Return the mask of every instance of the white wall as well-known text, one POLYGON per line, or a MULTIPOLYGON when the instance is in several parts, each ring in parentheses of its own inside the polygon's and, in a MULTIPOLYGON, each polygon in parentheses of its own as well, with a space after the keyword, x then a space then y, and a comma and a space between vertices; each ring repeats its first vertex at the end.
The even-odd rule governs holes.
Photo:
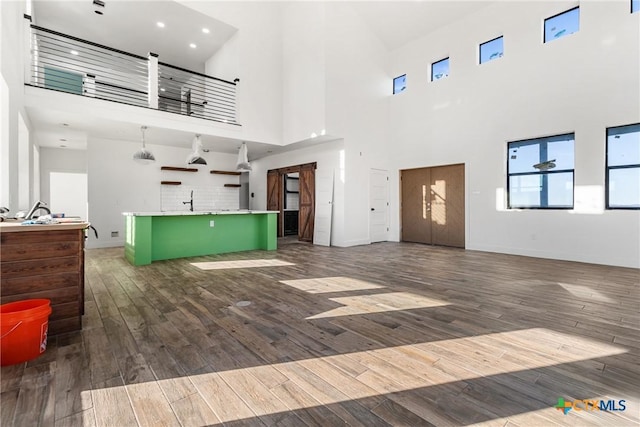
POLYGON ((572 6, 561 2, 499 2, 397 50, 392 54, 393 76, 407 73, 408 89, 390 99, 390 135, 392 174, 392 231, 395 241, 399 238, 399 187, 397 169, 457 163, 466 163, 467 229, 467 249, 473 249, 635 267, 640 267, 640 211, 604 211, 605 128, 638 122, 640 115, 640 79, 639 14, 630 15, 628 1, 580 2, 580 32, 542 44, 542 20, 572 6), (512 141, 575 131, 575 210, 506 210, 506 143, 512 141), (504 57, 477 66, 477 45, 504 34, 504 57), (430 63, 450 56, 451 76, 436 82, 428 82, 430 63))
POLYGON ((344 187, 344 141, 336 140, 292 151, 263 158, 252 162, 252 171, 250 175, 250 192, 255 196, 250 198, 250 209, 257 210, 266 210, 267 195, 266 180, 268 170, 314 162, 317 162, 317 170, 334 170, 334 195, 331 240, 331 245, 345 246, 344 234, 345 210, 344 187))
MULTIPOLYGON (((40 199, 49 205, 53 212, 60 212, 61 209, 52 204, 50 192, 51 186, 50 178, 52 173, 66 173, 87 174, 87 150, 76 150, 47 147, 40 147, 40 199)), ((77 196, 79 199, 86 200, 87 194, 77 196)))
POLYGON ((308 139, 313 135, 326 135, 326 87, 325 35, 326 29, 325 14, 326 2, 287 2, 283 7, 282 30, 283 72, 282 76, 283 86, 282 102, 283 124, 283 143, 288 144, 308 139))
POLYGON ((184 5, 238 28, 238 32, 204 65, 206 74, 231 80, 238 77, 237 96, 238 121, 242 126, 241 139, 282 145, 282 62, 280 5, 276 2, 202 2, 182 1, 184 5))
MULTIPOLYGON (((0 153, 2 154, 0 162, 0 206, 9 207, 13 213, 21 209, 19 202, 19 130, 18 113, 22 112, 25 116, 23 108, 23 62, 15 58, 23 58, 24 48, 24 31, 25 21, 23 17, 25 3, 16 1, 1 1, 0 6, 0 72, 2 76, 0 83, 1 88, 0 123, 0 153)), ((28 176, 31 171, 27 171, 28 176)))
MULTIPOLYGON (((147 144, 147 148, 153 153, 156 159, 155 163, 144 165, 135 162, 132 158, 134 152, 139 149, 139 141, 124 141, 90 138, 88 141, 87 162, 89 202, 89 219, 100 235, 98 240, 91 234, 87 243, 87 247, 101 247, 122 246, 124 242, 124 218, 121 212, 150 211, 161 211, 161 180, 179 180, 159 168, 163 166, 173 166, 186 167, 186 158, 191 151, 190 149, 147 144), (119 236, 111 237, 111 232, 117 232, 119 236)), ((200 169, 197 173, 183 173, 190 174, 188 179, 193 180, 192 175, 198 175, 202 184, 209 182, 211 178, 210 170, 235 170, 236 156, 232 154, 210 152, 202 154, 208 165, 188 165, 200 169)), ((189 209, 185 204, 185 210, 189 209)))
POLYGON ((388 169, 388 153, 396 148, 394 143, 388 140, 388 100, 391 85, 388 70, 388 54, 380 41, 372 33, 349 4, 338 2, 328 2, 326 12, 326 76, 327 104, 326 111, 327 133, 345 138, 345 234, 343 242, 345 246, 369 243, 369 172, 371 168, 388 169))

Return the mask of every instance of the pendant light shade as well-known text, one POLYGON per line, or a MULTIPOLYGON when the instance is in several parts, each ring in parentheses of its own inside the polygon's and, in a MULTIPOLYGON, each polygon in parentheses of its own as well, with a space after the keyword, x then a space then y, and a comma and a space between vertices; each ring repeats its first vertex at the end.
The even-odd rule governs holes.
POLYGON ((199 133, 195 135, 192 147, 193 151, 187 158, 187 164, 200 164, 205 165, 207 164, 206 160, 202 157, 201 152, 202 148, 202 144, 199 133))
POLYGON ((145 144, 145 131, 147 128, 147 126, 141 126, 142 138, 142 148, 133 154, 133 159, 137 162, 143 164, 147 164, 151 163, 155 161, 155 157, 151 152, 146 149, 145 144))
POLYGON ((247 147, 245 142, 243 142, 239 150, 236 170, 242 172, 251 172, 252 168, 248 160, 248 152, 247 147))

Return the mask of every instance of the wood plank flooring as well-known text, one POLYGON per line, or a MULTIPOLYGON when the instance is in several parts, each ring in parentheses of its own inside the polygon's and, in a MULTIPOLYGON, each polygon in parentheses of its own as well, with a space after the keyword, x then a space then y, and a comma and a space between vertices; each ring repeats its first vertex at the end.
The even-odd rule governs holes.
POLYGON ((82 331, 51 337, 46 353, 36 360, 1 369, 1 426, 201 426, 205 425, 360 426, 442 426, 639 425, 640 419, 640 274, 639 270, 486 253, 405 243, 383 243, 351 248, 327 248, 283 240, 277 252, 260 251, 157 262, 137 268, 125 262, 122 248, 86 250, 86 297, 82 331), (586 410, 583 404, 565 414, 554 408, 560 397, 569 403, 580 399, 625 401, 625 411, 586 410))

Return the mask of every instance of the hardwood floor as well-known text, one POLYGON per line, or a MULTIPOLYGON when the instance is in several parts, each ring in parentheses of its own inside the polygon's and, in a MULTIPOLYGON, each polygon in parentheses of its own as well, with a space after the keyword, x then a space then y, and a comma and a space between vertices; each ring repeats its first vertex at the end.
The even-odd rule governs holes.
POLYGON ((514 426, 565 425, 637 425, 640 421, 640 279, 639 270, 459 250, 404 243, 383 243, 351 248, 326 248, 284 240, 277 252, 252 252, 156 262, 149 266, 133 267, 124 260, 122 248, 87 250, 85 312, 82 331, 51 337, 46 353, 36 360, 1 369, 1 426, 45 426, 276 425, 300 426, 469 425, 514 426), (625 401, 625 411, 586 410, 583 403, 566 414, 554 407, 562 397, 567 402, 583 399, 625 401))

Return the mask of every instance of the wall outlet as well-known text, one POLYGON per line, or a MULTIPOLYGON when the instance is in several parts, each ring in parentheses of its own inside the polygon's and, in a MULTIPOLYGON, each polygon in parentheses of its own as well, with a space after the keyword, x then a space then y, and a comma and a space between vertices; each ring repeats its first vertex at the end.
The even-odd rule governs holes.
POLYGON ((210 220, 210 227, 214 227, 215 226, 215 222, 214 220, 210 220))
POLYGON ((119 237, 119 232, 117 231, 112 231, 111 233, 111 237, 113 238, 115 237, 119 237))

